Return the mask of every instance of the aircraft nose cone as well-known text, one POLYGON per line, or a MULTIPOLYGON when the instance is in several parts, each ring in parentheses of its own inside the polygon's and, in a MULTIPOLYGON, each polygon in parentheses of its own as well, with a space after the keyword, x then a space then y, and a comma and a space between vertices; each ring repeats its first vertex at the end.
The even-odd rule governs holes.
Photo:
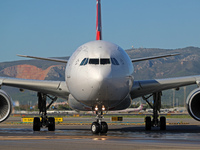
POLYGON ((111 68, 111 66, 96 66, 88 65, 87 71, 88 71, 87 77, 83 78, 77 83, 79 83, 77 88, 81 89, 79 91, 75 90, 77 95, 73 96, 82 103, 89 106, 96 106, 96 105, 113 107, 119 104, 127 95, 129 91, 128 80, 124 74, 117 74, 116 71, 111 68), (82 84, 80 83, 84 83, 84 85, 82 84))
POLYGON ((109 92, 110 91, 108 90, 113 88, 109 87, 109 83, 113 82, 112 81, 112 73, 110 69, 109 68, 105 68, 103 69, 93 70, 92 75, 90 78, 91 78, 90 83, 89 83, 91 87, 92 91, 91 92, 90 98, 95 100, 98 99, 105 99, 106 95, 108 95, 109 92), (104 92, 104 96, 103 94, 104 92))
POLYGON ((102 84, 104 81, 112 78, 112 75, 110 70, 100 70, 96 73, 95 78, 97 84, 102 84))
POLYGON ((93 72, 90 81, 89 79, 90 89, 90 94, 89 98, 94 105, 101 105, 108 106, 112 107, 116 105, 122 100, 126 97, 129 91, 129 87, 127 85, 127 80, 126 78, 122 76, 118 76, 112 72, 111 68, 102 68, 98 70, 96 69, 95 71, 93 68, 93 72))

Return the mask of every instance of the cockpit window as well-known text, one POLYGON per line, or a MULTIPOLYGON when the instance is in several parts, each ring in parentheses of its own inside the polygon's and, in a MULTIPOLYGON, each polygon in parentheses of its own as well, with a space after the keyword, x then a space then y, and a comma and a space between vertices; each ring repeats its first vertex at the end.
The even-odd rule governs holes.
POLYGON ((110 59, 106 58, 101 58, 100 60, 100 64, 103 65, 110 64, 110 59))
POLYGON ((99 63, 99 59, 90 59, 89 62, 89 64, 93 64, 98 65, 99 63))
POLYGON ((83 66, 88 64, 89 62, 89 64, 100 65, 98 64, 103 65, 111 64, 112 63, 114 65, 119 65, 119 62, 114 58, 109 59, 111 58, 100 58, 102 59, 96 58, 89 58, 91 59, 87 58, 84 58, 80 64, 80 66, 83 66))
POLYGON ((80 65, 83 66, 81 65, 86 65, 88 62, 88 58, 84 58, 81 63, 80 65))
POLYGON ((119 65, 118 61, 114 58, 111 58, 111 61, 113 65, 119 65))

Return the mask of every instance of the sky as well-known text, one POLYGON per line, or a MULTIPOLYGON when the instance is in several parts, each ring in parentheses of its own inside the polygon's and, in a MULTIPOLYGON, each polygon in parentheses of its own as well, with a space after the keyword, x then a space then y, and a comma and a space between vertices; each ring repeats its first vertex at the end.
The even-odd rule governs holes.
MULTIPOLYGON (((15 54, 29 55, 43 57, 57 57, 70 56, 78 47, 87 42, 95 40, 96 14, 96 0, 0 0, 0 62, 19 60, 27 59, 18 57, 15 54)), ((115 43, 124 49, 129 49, 133 46, 136 48, 142 47, 147 48, 158 48, 171 49, 182 48, 190 46, 200 47, 200 0, 102 0, 102 34, 103 40, 115 43)))

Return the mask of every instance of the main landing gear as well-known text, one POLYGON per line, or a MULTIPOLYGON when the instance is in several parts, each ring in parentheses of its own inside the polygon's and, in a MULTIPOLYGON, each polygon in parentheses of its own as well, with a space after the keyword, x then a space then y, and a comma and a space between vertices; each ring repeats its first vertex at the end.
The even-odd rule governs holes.
POLYGON ((96 111, 97 117, 96 116, 97 121, 92 123, 91 127, 91 131, 93 134, 97 134, 102 133, 103 134, 107 133, 108 129, 108 126, 106 122, 102 121, 103 117, 103 111, 96 111))
POLYGON ((158 92, 154 93, 148 97, 146 98, 147 97, 143 97, 143 98, 149 105, 153 110, 153 114, 152 116, 153 118, 152 121, 150 116, 147 116, 145 119, 145 129, 147 130, 151 130, 151 127, 160 127, 160 130, 166 130, 166 118, 162 116, 162 118, 161 116, 159 121, 158 117, 159 118, 158 112, 160 112, 161 104, 161 100, 162 92, 158 92), (153 106, 149 103, 148 98, 152 97, 150 96, 153 96, 153 106))
POLYGON ((53 102, 57 100, 57 97, 53 97, 55 98, 49 96, 42 93, 38 93, 38 108, 41 115, 41 121, 39 117, 34 117, 33 126, 33 131, 40 131, 40 128, 43 127, 48 127, 48 131, 55 131, 55 118, 53 117, 47 117, 47 109, 49 109, 49 108, 53 103, 53 102), (52 100, 50 104, 47 106, 46 105, 46 100, 48 96, 51 100, 52 100))

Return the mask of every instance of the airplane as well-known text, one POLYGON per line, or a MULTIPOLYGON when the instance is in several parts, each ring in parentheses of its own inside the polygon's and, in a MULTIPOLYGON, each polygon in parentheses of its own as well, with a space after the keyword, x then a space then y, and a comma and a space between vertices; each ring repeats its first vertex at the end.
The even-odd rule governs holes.
MULTIPOLYGON (((160 127, 160 130, 166 130, 166 118, 162 116, 159 119, 159 111, 161 107, 161 103, 162 91, 174 88, 175 89, 184 86, 195 84, 199 87, 200 85, 200 75, 170 78, 146 80, 134 80, 134 72, 133 63, 148 60, 173 56, 179 55, 177 54, 171 54, 156 56, 131 59, 121 47, 113 43, 102 40, 101 4, 101 0, 96 0, 96 40, 84 44, 77 48, 77 49, 68 60, 49 58, 44 58, 32 56, 20 55, 19 56, 65 63, 66 64, 65 81, 59 81, 35 80, 14 78, 0 77, 0 86, 7 86, 16 87, 21 90, 25 89, 34 91, 38 93, 38 104, 39 112, 41 115, 41 122, 39 117, 34 117, 33 126, 33 131, 40 131, 41 127, 47 127, 49 131, 55 131, 55 118, 47 116, 47 110, 57 99, 59 97, 67 100, 70 107, 73 109, 81 111, 95 111, 97 116, 95 121, 91 125, 91 132, 94 134, 107 133, 108 129, 108 125, 103 119, 103 112, 106 111, 122 110, 128 108, 130 105, 132 100, 139 97, 143 98, 153 110, 153 115, 145 118, 145 129, 150 131, 152 127, 160 127), (51 99, 51 103, 46 107, 46 102, 47 98, 51 99), (151 97, 153 97, 153 104, 151 105, 148 100, 151 97)), ((188 95, 187 102, 187 108, 190 115, 196 120, 200 121, 200 111, 199 107, 200 103, 199 99, 200 97, 200 88, 197 88, 188 95)), ((11 97, 4 91, 0 89, 0 122, 5 121, 10 115, 12 108, 11 97)))
POLYGON ((142 110, 143 110, 143 106, 145 105, 141 104, 139 107, 135 108, 128 108, 123 110, 109 111, 109 113, 125 113, 138 112, 142 110))

